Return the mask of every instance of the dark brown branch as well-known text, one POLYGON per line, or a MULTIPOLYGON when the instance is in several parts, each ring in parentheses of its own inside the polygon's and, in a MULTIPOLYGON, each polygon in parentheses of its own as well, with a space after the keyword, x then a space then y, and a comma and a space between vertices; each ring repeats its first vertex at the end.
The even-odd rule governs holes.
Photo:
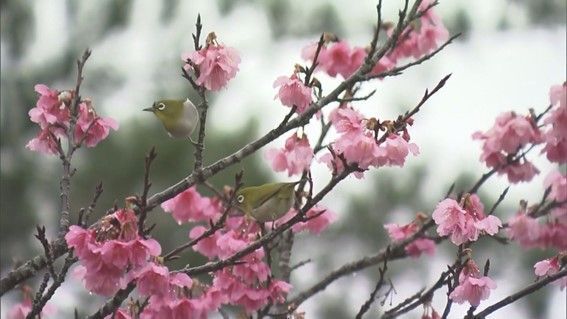
POLYGON ((136 286, 135 282, 131 281, 125 288, 120 290, 115 294, 113 298, 109 299, 98 311, 87 318, 88 319, 102 319, 104 318, 118 309, 122 303, 134 289, 136 286))
POLYGON ((498 302, 486 308, 477 314, 472 318, 476 319, 480 319, 485 318, 490 314, 497 310, 506 306, 513 302, 530 294, 540 289, 550 283, 563 277, 567 276, 567 269, 564 269, 554 274, 549 276, 548 276, 536 282, 513 294, 504 298, 498 302))
POLYGON ((68 145, 66 154, 61 153, 60 159, 61 157, 63 168, 63 174, 60 180, 60 202, 61 210, 59 226, 59 237, 62 237, 66 234, 70 224, 70 203, 71 181, 72 172, 71 167, 71 160, 75 149, 74 146, 74 132, 79 105, 81 100, 80 93, 80 89, 83 79, 83 69, 85 64, 91 53, 90 49, 86 49, 83 54, 80 60, 77 61, 78 70, 73 103, 71 106, 71 117, 69 127, 67 130, 67 135, 68 145))
POLYGON ((53 278, 53 282, 45 294, 41 297, 37 303, 34 302, 34 304, 30 312, 27 314, 26 319, 32 319, 39 315, 46 304, 53 296, 55 292, 61 285, 65 279, 67 273, 70 267, 75 261, 72 252, 69 252, 67 257, 60 272, 53 278))

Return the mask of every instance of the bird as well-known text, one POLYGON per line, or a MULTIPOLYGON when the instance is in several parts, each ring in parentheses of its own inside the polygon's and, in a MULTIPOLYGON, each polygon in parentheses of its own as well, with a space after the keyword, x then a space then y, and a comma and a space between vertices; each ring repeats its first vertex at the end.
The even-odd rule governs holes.
POLYGON ((261 223, 265 222, 274 221, 284 216, 290 210, 294 203, 295 199, 295 187, 300 181, 295 182, 281 183, 269 183, 257 186, 246 187, 239 190, 235 193, 236 207, 246 215, 261 223))
POLYGON ((188 99, 184 100, 168 99, 162 99, 154 102, 151 107, 145 108, 142 110, 145 111, 152 112, 161 122, 170 137, 175 138, 189 138, 192 143, 197 144, 191 140, 191 135, 197 126, 199 119, 199 113, 193 103, 188 99))

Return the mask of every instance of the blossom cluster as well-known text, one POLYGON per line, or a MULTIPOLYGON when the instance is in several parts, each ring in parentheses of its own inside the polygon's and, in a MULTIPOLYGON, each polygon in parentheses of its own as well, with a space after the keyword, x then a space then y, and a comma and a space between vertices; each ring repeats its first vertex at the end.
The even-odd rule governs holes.
MULTIPOLYGON (((372 75, 378 75, 395 67, 399 60, 409 58, 413 58, 417 59, 425 55, 438 48, 439 45, 448 39, 449 34, 442 21, 430 6, 431 1, 422 1, 419 9, 421 15, 417 22, 410 25, 404 30, 399 38, 399 42, 380 59, 373 67, 370 73, 372 75)), ((320 69, 333 78, 340 74, 345 79, 349 77, 362 65, 368 53, 368 49, 361 47, 351 47, 349 43, 345 40, 338 40, 335 36, 327 35, 326 39, 326 44, 320 50, 317 61, 320 69)), ((312 44, 303 49, 302 56, 305 60, 314 60, 317 47, 317 44, 312 44)), ((387 31, 388 35, 392 36, 393 30, 390 26, 387 31)))
MULTIPOLYGON (((409 138, 409 134, 405 130, 403 137, 393 132, 386 132, 384 138, 379 139, 377 133, 381 129, 388 129, 388 122, 379 123, 375 118, 367 119, 359 112, 350 106, 346 105, 341 105, 331 112, 329 119, 337 132, 340 133, 339 137, 332 143, 331 152, 324 154, 318 161, 325 163, 334 173, 341 173, 344 169, 344 164, 355 164, 357 168, 363 171, 371 167, 392 166, 403 166, 406 158, 410 153, 414 155, 419 154, 419 150, 416 144, 408 142, 409 138)), ((354 175, 359 178, 363 177, 363 172, 357 171, 354 175)), ((411 123, 411 119, 406 122, 411 123)))
POLYGON ((38 124, 41 130, 38 135, 27 143, 26 147, 30 150, 46 154, 63 155, 59 154, 62 150, 60 142, 60 138, 73 138, 75 144, 71 147, 77 147, 84 144, 88 147, 94 147, 108 136, 111 129, 118 130, 118 123, 112 119, 107 117, 101 117, 97 115, 91 101, 87 99, 80 101, 76 110, 73 109, 74 99, 74 91, 59 91, 51 89, 45 85, 41 84, 36 84, 35 91, 40 94, 36 106, 28 112, 31 121, 38 124))
MULTIPOLYGON (((413 236, 420 228, 424 219, 422 214, 418 214, 415 220, 408 224, 402 225, 390 223, 383 226, 386 229, 391 240, 395 242, 401 242, 413 236)), ((425 253, 430 256, 434 256, 436 249, 436 243, 432 240, 428 238, 418 237, 405 246, 405 251, 410 257, 416 258, 425 253)))
POLYGON ((550 104, 553 108, 549 116, 544 120, 544 124, 550 126, 545 133, 544 139, 545 145, 543 152, 545 152, 548 160, 555 163, 563 164, 567 162, 567 82, 565 82, 561 85, 551 86, 549 94, 550 104))
POLYGON ((235 77, 239 69, 238 66, 241 60, 237 51, 233 48, 218 43, 214 33, 210 33, 207 39, 205 47, 190 53, 184 53, 181 58, 185 64, 183 68, 186 72, 194 71, 197 77, 195 80, 196 84, 202 86, 208 90, 213 91, 218 91, 225 87, 230 80, 235 77))
POLYGON ((479 131, 473 134, 473 139, 483 140, 482 150, 483 152, 480 158, 488 167, 497 169, 499 174, 506 174, 510 183, 526 182, 531 180, 539 171, 532 163, 523 157, 519 160, 515 162, 511 162, 512 157, 526 146, 532 144, 538 144, 543 141, 541 133, 531 115, 525 116, 521 116, 513 112, 505 112, 497 117, 496 121, 493 127, 484 133, 479 131))
POLYGON ((507 233, 510 239, 517 241, 523 248, 554 248, 561 252, 567 249, 567 174, 556 171, 552 171, 547 177, 544 182, 544 186, 550 189, 549 199, 558 203, 558 206, 551 211, 545 222, 541 223, 524 207, 514 216, 508 222, 508 226, 507 233))
POLYGON ((520 152, 530 146, 546 143, 541 153, 546 153, 547 159, 552 162, 562 164, 567 162, 567 105, 566 98, 567 86, 564 84, 551 87, 549 95, 551 108, 550 113, 544 120, 543 128, 538 127, 536 120, 532 115, 522 116, 512 112, 505 112, 498 116, 493 127, 485 132, 475 132, 472 138, 483 141, 481 159, 488 167, 497 169, 499 174, 506 174, 510 183, 526 182, 531 180, 539 171, 532 163, 523 156, 513 160, 520 152))
POLYGON ((95 227, 87 229, 75 225, 71 226, 65 237, 68 247, 74 248, 74 254, 78 257, 81 265, 75 271, 83 280, 87 289, 91 292, 105 296, 110 296, 126 286, 130 277, 140 269, 146 266, 150 259, 157 256, 161 253, 161 247, 155 239, 145 239, 139 236, 136 215, 132 209, 120 209, 112 214, 105 216, 95 227))
POLYGON ((460 245, 464 243, 476 241, 481 234, 495 235, 502 224, 498 217, 491 215, 486 216, 484 212, 484 206, 476 194, 465 194, 461 204, 450 198, 445 199, 439 203, 432 214, 432 218, 438 226, 437 231, 440 236, 449 236, 450 240, 456 245, 460 245))
MULTIPOLYGON (((203 285, 207 294, 214 295, 217 309, 220 304, 240 305, 249 313, 259 309, 270 301, 275 303, 284 301, 283 296, 289 292, 291 285, 286 282, 272 278, 271 270, 266 261, 266 253, 263 248, 259 248, 241 259, 242 263, 221 269, 213 273, 212 283, 208 286, 203 285)), ((189 239, 198 240, 192 249, 212 260, 229 258, 256 240, 260 229, 256 223, 246 217, 237 215, 228 217, 222 227, 209 236, 203 237, 208 228, 201 225, 194 225, 189 233, 189 239)), ((195 188, 190 188, 175 197, 163 203, 162 207, 166 212, 171 213, 173 218, 180 222, 218 221, 226 209, 220 200, 200 195, 195 188)), ((295 232, 308 230, 314 233, 319 233, 333 221, 333 214, 318 206, 306 213, 307 221, 295 224, 291 229, 295 232)), ((267 224, 268 227, 276 227, 293 217, 296 213, 293 209, 275 223, 275 225, 267 224)), ((207 308, 208 312, 215 309, 207 308)))
POLYGON ((472 306, 478 306, 481 300, 484 300, 488 298, 490 294, 490 290, 496 288, 496 283, 490 278, 481 274, 475 262, 471 259, 469 259, 462 269, 459 275, 459 285, 453 290, 449 296, 452 300, 460 304, 467 302, 472 306))

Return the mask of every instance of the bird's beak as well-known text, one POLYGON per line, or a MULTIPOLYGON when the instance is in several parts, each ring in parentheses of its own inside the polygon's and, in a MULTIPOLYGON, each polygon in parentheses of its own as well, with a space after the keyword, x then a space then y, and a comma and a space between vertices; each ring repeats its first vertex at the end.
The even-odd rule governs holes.
POLYGON ((154 112, 154 111, 153 107, 147 107, 149 108, 144 108, 143 111, 154 112))

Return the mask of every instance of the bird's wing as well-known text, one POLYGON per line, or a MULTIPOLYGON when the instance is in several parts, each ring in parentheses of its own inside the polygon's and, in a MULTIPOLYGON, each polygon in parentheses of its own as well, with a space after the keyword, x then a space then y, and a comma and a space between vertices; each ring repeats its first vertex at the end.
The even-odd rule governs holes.
MULTIPOLYGON (((281 198, 280 190, 288 185, 289 184, 276 183, 271 184, 263 185, 258 204, 258 208, 259 207, 274 197, 281 198)), ((287 196, 283 196, 284 198, 287 196)))

